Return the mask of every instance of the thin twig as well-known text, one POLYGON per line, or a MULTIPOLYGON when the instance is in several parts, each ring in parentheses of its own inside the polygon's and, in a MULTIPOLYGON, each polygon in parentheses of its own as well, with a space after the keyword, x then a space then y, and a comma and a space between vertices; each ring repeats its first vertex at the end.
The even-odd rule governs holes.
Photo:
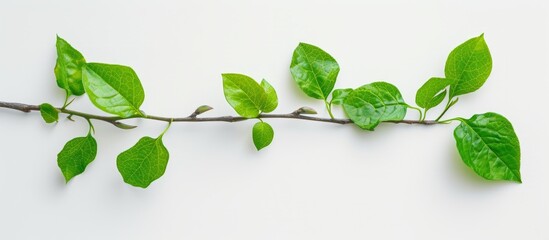
MULTIPOLYGON (((249 120, 254 118, 246 118, 238 116, 199 117, 195 116, 179 117, 174 118, 149 115, 145 116, 138 116, 125 118, 114 116, 104 116, 85 113, 68 109, 58 108, 56 109, 61 113, 67 114, 70 116, 78 116, 88 120, 95 120, 104 121, 116 125, 122 120, 132 118, 141 118, 159 121, 170 122, 236 122, 249 120)), ((256 118, 287 119, 292 119, 312 121, 341 124, 350 124, 353 122, 349 119, 327 118, 315 117, 304 115, 294 112, 295 113, 281 114, 261 114, 256 118)), ((0 101, 0 108, 5 108, 17 110, 25 112, 39 111, 39 106, 19 103, 4 102, 0 101)), ((399 121, 386 121, 386 122, 398 124, 409 124, 432 125, 442 123, 437 121, 429 120, 422 121, 418 120, 401 120, 399 121)))

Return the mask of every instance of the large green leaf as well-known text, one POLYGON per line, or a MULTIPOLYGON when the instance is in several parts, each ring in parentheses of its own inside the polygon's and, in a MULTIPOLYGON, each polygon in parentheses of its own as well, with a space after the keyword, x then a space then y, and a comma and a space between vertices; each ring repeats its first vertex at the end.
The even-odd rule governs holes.
POLYGON ((144 188, 148 187, 151 183, 163 175, 167 166, 169 158, 169 152, 163 144, 162 135, 157 138, 145 137, 141 138, 134 146, 120 154, 117 158, 117 167, 125 182, 131 185, 144 188))
POLYGON ((481 87, 490 75, 492 67, 492 59, 487 45, 484 38, 484 33, 478 37, 473 38, 458 46, 449 54, 445 68, 445 74, 446 78, 455 80, 450 87, 450 99, 456 96, 476 91, 481 87))
POLYGON ((416 94, 416 104, 421 107, 427 110, 436 106, 440 104, 443 100, 447 93, 448 92, 444 89, 449 86, 453 82, 449 79, 443 78, 431 78, 420 88, 419 88, 416 94))
POLYGON ((57 52, 57 58, 56 65, 54 71, 56 78, 57 84, 60 88, 65 89, 68 95, 81 95, 85 93, 85 91, 82 82, 82 68, 86 62, 82 54, 63 39, 57 36, 56 46, 57 52))
POLYGON ((264 122, 257 122, 253 127, 252 133, 254 145, 258 151, 266 147, 272 142, 274 135, 274 131, 273 129, 268 123, 264 122))
POLYGON ((58 165, 62 172, 65 178, 66 182, 70 181, 73 177, 78 175, 84 172, 88 164, 92 162, 95 159, 97 151, 97 144, 95 139, 91 136, 91 132, 85 137, 78 137, 71 140, 67 142, 61 152, 57 155, 57 159, 58 165))
POLYGON ((274 111, 278 105, 278 99, 277 94, 274 88, 264 79, 263 79, 260 84, 263 89, 264 89, 266 96, 264 104, 262 108, 262 111, 267 113, 270 112, 274 111))
POLYGON ((475 171, 477 174, 486 179, 493 180, 507 180, 521 182, 520 165, 520 148, 519 141, 510 122, 502 116, 496 113, 487 113, 483 114, 478 114, 469 119, 460 119, 461 123, 454 131, 454 137, 456 141, 458 150, 464 163, 475 171))
POLYGON ((57 122, 59 117, 59 113, 57 109, 50 104, 46 103, 42 103, 44 104, 39 105, 39 109, 42 117, 43 119, 46 123, 50 123, 57 122))
POLYGON ((401 120, 405 117, 408 105, 404 101, 400 92, 394 85, 384 82, 374 82, 356 89, 345 98, 343 105, 345 112, 354 123, 363 129, 368 130, 373 130, 380 122, 387 121, 396 121, 401 120))
POLYGON ((290 67, 291 73, 294 79, 302 90, 304 92, 310 97, 318 99, 327 99, 335 84, 340 68, 335 59, 323 50, 315 46, 305 43, 300 43, 294 51, 292 61, 290 67))
POLYGON ((123 117, 142 116, 143 114, 139 109, 144 100, 145 94, 139 79, 134 71, 129 67, 125 66, 97 63, 89 63, 84 67, 83 74, 83 80, 84 86, 92 103, 97 107, 103 111, 123 117))
POLYGON ((264 89, 254 80, 250 77, 240 74, 228 73, 226 74, 222 74, 224 95, 228 103, 234 108, 237 113, 243 117, 250 118, 256 118, 264 108, 266 102, 267 96, 264 89))

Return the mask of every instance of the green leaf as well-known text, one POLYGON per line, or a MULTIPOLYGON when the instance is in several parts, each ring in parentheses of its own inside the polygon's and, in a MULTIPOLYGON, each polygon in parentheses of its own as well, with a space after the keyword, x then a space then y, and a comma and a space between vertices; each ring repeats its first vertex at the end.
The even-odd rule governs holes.
POLYGON ((97 107, 105 112, 117 115, 124 118, 135 116, 144 116, 139 109, 144 100, 145 94, 139 79, 134 71, 129 67, 125 66, 96 63, 89 63, 84 67, 83 74, 83 80, 84 86, 92 103, 97 107))
POLYGON ((326 100, 333 88, 335 84, 340 68, 335 59, 323 50, 315 46, 301 42, 294 51, 290 68, 293 78, 297 83, 303 92, 304 92, 309 96, 316 99, 322 99, 326 100))
POLYGON ((504 117, 496 113, 487 113, 483 114, 478 114, 469 119, 460 119, 461 123, 454 131, 454 137, 456 141, 458 150, 464 163, 471 168, 480 176, 486 179, 493 180, 505 180, 521 182, 520 165, 520 148, 519 141, 510 122, 504 117))
POLYGON ((264 79, 261 82, 261 86, 264 90, 266 95, 265 102, 262 108, 262 112, 268 113, 274 111, 278 105, 278 99, 277 94, 274 88, 264 79))
POLYGON ((264 122, 257 122, 253 127, 252 135, 253 137, 253 141, 255 146, 258 151, 268 146, 272 142, 274 135, 274 131, 273 129, 268 123, 264 122))
POLYGON ((50 123, 57 122, 59 117, 58 114, 59 116, 58 110, 50 104, 48 103, 44 103, 38 106, 42 117, 46 123, 50 123))
POLYGON ((254 80, 250 77, 240 74, 229 73, 227 74, 222 74, 224 95, 227 101, 235 110, 240 116, 248 118, 254 118, 258 116, 264 107, 267 97, 263 88, 254 80))
POLYGON ((74 177, 84 172, 88 164, 92 162, 95 158, 97 153, 97 144, 95 140, 90 133, 85 137, 78 137, 71 140, 67 142, 61 152, 57 155, 57 159, 58 165, 62 172, 67 183, 74 177))
POLYGON ((450 87, 450 99, 456 96, 476 91, 481 87, 490 75, 492 67, 492 59, 487 45, 484 39, 484 33, 478 37, 473 38, 460 45, 451 52, 448 57, 445 68, 445 74, 446 78, 455 80, 450 87))
POLYGON ((345 112, 353 122, 361 128, 367 130, 373 130, 380 122, 387 121, 398 121, 404 119, 408 106, 404 101, 400 92, 394 85, 384 82, 375 82, 363 86, 352 91, 345 99, 343 105, 345 112))
POLYGON ((429 79, 423 86, 419 88, 416 94, 416 104, 421 107, 427 110, 436 106, 440 104, 443 100, 447 93, 448 92, 444 89, 452 83, 452 80, 443 78, 438 78, 434 77, 429 79))
POLYGON ((54 69, 57 84, 60 88, 65 89, 68 95, 81 95, 85 93, 85 91, 82 82, 82 68, 86 62, 82 54, 63 39, 57 36, 56 46, 57 52, 57 58, 56 65, 54 69))
POLYGON ((348 88, 344 89, 337 89, 333 91, 332 96, 331 104, 340 105, 342 105, 344 100, 353 90, 354 89, 348 88))
POLYGON ((163 144, 162 135, 157 138, 145 137, 141 138, 134 146, 120 154, 117 158, 117 167, 125 182, 131 185, 138 187, 146 188, 154 181, 163 175, 167 166, 169 158, 169 152, 163 144))

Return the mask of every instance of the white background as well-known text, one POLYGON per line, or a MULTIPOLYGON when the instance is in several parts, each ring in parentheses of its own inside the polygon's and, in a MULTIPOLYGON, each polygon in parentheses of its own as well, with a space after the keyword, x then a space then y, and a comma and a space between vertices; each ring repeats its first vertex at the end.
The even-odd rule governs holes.
MULTIPOLYGON (((415 91, 431 76, 442 76, 446 57, 453 48, 468 39, 484 33, 492 54, 494 65, 491 77, 479 91, 462 97, 446 117, 464 116, 491 111, 503 114, 513 123, 521 142, 523 184, 486 181, 477 176, 460 161, 452 134, 455 125, 421 126, 383 124, 374 132, 364 132, 355 127, 291 120, 268 120, 276 130, 273 144, 260 152, 255 151, 251 138, 252 121, 231 124, 225 123, 175 124, 164 138, 171 155, 166 174, 145 190, 124 184, 116 168, 115 157, 145 135, 156 137, 166 125, 158 122, 134 121, 140 128, 127 132, 97 121, 98 156, 86 171, 66 185, 56 163, 56 155, 68 139, 87 133, 86 123, 79 119, 74 123, 64 119, 54 125, 44 124, 38 113, 27 114, 0 109, 0 239, 414 239, 549 239, 549 166, 547 138, 549 131, 547 103, 549 84, 549 4, 545 1, 321 1, 217 1, 75 1, 5 0, 0 3, 0 100, 37 104, 45 102, 61 105, 65 94, 56 86, 53 71, 55 63, 55 33, 65 38, 84 54, 87 60, 128 65, 136 70, 147 93, 142 109, 151 115, 186 116, 203 103, 216 108, 208 116, 235 114, 223 97, 220 73, 242 72, 257 79, 266 78, 278 91, 280 103, 276 112, 285 113, 304 105, 316 108, 324 117, 323 103, 306 97, 291 79, 289 68, 292 52, 300 41, 315 44, 332 54, 339 62, 341 70, 336 87, 356 87, 372 81, 385 80, 398 86, 409 103, 414 103, 415 91)), ((76 101, 70 108, 98 113, 85 96, 76 101)), ((416 119, 418 114, 411 110, 406 118, 416 119)), ((435 108, 430 117, 441 111, 435 108)))

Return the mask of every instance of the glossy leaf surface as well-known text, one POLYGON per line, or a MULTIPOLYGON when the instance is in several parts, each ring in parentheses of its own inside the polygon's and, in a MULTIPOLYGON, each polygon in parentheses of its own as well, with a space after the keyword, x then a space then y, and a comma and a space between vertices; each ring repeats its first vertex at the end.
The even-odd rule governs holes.
POLYGON ((139 109, 144 100, 145 94, 140 81, 135 72, 131 68, 126 66, 97 63, 89 63, 84 67, 83 76, 83 80, 84 86, 92 103, 97 107, 105 112, 117 115, 121 117, 141 116, 143 115, 139 109))
POLYGON ((325 100, 333 89, 340 69, 339 65, 333 57, 318 47, 305 43, 300 43, 294 51, 290 68, 293 78, 304 93, 313 98, 325 100))
POLYGON ((407 105, 404 101, 400 92, 394 85, 384 82, 373 82, 375 83, 368 84, 354 90, 345 98, 343 105, 345 112, 353 122, 361 128, 367 130, 373 130, 380 122, 387 121, 396 121, 404 119, 407 109, 407 105))
POLYGON ((350 88, 345 88, 347 89, 338 89, 334 90, 332 94, 332 98, 331 103, 336 105, 340 105, 343 104, 344 99, 354 90, 350 88))
POLYGON ((519 141, 511 124, 506 118, 496 113, 476 114, 469 119, 462 119, 460 124, 454 131, 454 135, 459 153, 464 163, 471 168, 480 176, 486 179, 493 180, 505 180, 521 182, 520 165, 520 146, 519 141))

